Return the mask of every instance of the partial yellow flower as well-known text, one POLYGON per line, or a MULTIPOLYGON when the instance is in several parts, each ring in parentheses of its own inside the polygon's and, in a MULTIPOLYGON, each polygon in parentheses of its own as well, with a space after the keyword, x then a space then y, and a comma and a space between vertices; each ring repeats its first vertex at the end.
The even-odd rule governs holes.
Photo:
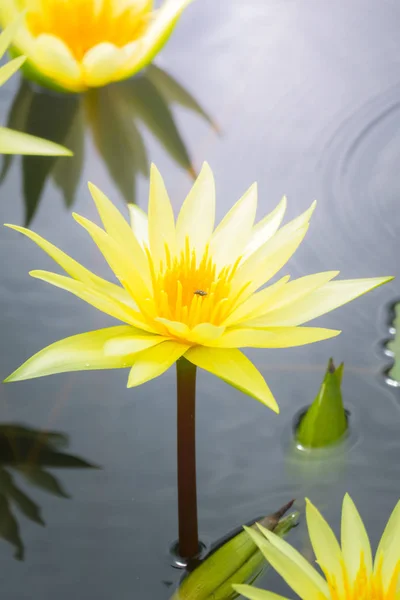
POLYGON ((80 92, 130 77, 151 62, 167 41, 184 9, 193 0, 166 0, 160 9, 154 10, 152 0, 0 0, 0 23, 3 27, 25 10, 26 16, 14 42, 14 53, 27 55, 28 59, 25 70, 27 76, 47 86, 70 92, 80 92))
MULTIPOLYGON (((341 547, 328 524, 313 504, 307 500, 306 513, 308 530, 315 555, 324 577, 320 575, 302 555, 285 541, 263 527, 259 526, 260 533, 246 527, 248 532, 270 563, 302 600, 400 600, 400 500, 393 511, 385 528, 373 561, 369 539, 361 518, 350 496, 346 494, 343 501, 341 531, 341 547)), ((285 600, 282 596, 246 585, 234 585, 235 590, 250 600, 285 600)))
POLYGON ((90 235, 102 253, 121 285, 108 282, 95 275, 35 233, 21 227, 9 225, 34 241, 62 267, 70 277, 44 271, 32 271, 31 275, 68 291, 102 311, 122 321, 125 325, 79 335, 55 343, 32 357, 5 381, 15 381, 66 371, 131 367, 127 387, 137 386, 162 374, 182 356, 194 364, 214 374, 278 412, 276 401, 260 373, 238 348, 283 348, 304 345, 336 336, 340 331, 300 325, 341 305, 390 280, 390 277, 337 281, 331 281, 339 272, 332 271, 306 276, 290 282, 288 275, 267 287, 263 287, 286 263, 304 238, 315 203, 303 214, 279 229, 287 205, 284 197, 273 212, 254 225, 257 203, 257 188, 254 183, 215 228, 215 189, 212 171, 206 163, 183 204, 176 221, 162 177, 155 167, 151 168, 148 216, 134 205, 130 206, 131 226, 101 191, 90 183, 90 190, 105 229, 74 213, 74 218, 90 235))
MULTIPOLYGON (((66 156, 71 156, 72 152, 61 146, 52 142, 30 135, 9 129, 9 128, 0 127, 0 154, 20 154, 66 156)), ((20 19, 18 19, 6 28, 0 36, 0 59, 2 58, 13 39, 20 25, 20 19)), ((25 57, 21 56, 12 60, 0 67, 0 86, 4 84, 22 65, 25 61, 25 57)))

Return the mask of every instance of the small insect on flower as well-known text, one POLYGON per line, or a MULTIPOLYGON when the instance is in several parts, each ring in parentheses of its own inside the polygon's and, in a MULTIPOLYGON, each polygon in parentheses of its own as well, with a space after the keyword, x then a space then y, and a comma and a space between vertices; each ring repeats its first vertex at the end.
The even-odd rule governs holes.
POLYGON ((199 289, 194 292, 194 294, 202 297, 207 296, 207 292, 199 289))

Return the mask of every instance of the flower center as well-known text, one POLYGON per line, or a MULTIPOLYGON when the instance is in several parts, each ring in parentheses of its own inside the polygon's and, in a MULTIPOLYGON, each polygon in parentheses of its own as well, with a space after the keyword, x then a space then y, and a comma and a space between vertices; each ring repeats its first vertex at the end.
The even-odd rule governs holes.
POLYGON ((339 590, 334 577, 326 576, 329 587, 332 600, 396 600, 396 590, 400 572, 400 561, 398 561, 392 575, 389 584, 384 588, 382 580, 382 572, 383 556, 382 556, 374 573, 370 576, 367 572, 363 555, 362 554, 360 562, 360 567, 354 582, 351 586, 345 565, 342 562, 342 567, 344 586, 344 594, 339 590))
POLYGON ((194 249, 190 248, 189 238, 187 238, 184 250, 177 257, 172 257, 166 246, 166 261, 161 264, 160 270, 156 273, 149 253, 148 253, 152 274, 154 301, 156 306, 157 316, 173 321, 181 322, 192 328, 201 323, 210 323, 217 325, 221 323, 234 304, 237 294, 232 294, 232 280, 240 261, 241 257, 232 265, 227 266, 218 271, 207 246, 202 256, 198 258, 194 249))
POLYGON ((118 3, 114 0, 39 0, 39 10, 35 2, 35 8, 28 11, 26 19, 28 28, 34 37, 44 34, 50 34, 59 38, 67 45, 76 59, 80 61, 88 50, 100 43, 105 42, 111 43, 118 47, 122 47, 142 36, 148 26, 152 13, 152 2, 148 0, 131 0, 129 4, 125 2, 125 8, 118 10, 118 3))

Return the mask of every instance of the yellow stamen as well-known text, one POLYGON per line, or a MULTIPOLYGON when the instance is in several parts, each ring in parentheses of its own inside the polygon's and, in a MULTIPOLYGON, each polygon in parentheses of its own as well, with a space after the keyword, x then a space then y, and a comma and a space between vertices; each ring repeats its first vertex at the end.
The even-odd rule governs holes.
POLYGON ((359 570, 353 583, 351 582, 344 562, 342 564, 343 592, 339 589, 335 578, 329 574, 326 574, 326 579, 329 587, 331 600, 396 600, 396 591, 400 573, 400 560, 396 565, 388 586, 384 588, 382 580, 382 575, 383 555, 381 556, 377 566, 373 574, 369 575, 366 568, 364 556, 361 553, 359 570))
POLYGON ((28 11, 26 20, 28 28, 34 37, 44 34, 50 34, 63 40, 77 60, 80 61, 88 50, 102 42, 109 42, 118 47, 122 47, 139 38, 143 35, 152 17, 151 4, 148 0, 132 0, 129 6, 117 13, 117 3, 113 0, 40 0, 38 7, 28 11))

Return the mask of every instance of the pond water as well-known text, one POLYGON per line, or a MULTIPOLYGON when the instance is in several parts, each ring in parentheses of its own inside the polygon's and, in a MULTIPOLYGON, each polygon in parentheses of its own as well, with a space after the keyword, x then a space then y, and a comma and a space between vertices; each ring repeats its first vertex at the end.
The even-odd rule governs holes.
MULTIPOLYGON (((31 227, 99 274, 108 275, 98 251, 72 219, 71 210, 96 218, 85 182, 92 180, 122 208, 126 197, 146 207, 148 184, 146 173, 149 161, 155 162, 163 174, 177 210, 190 186, 189 164, 197 169, 206 158, 215 172, 219 218, 254 180, 259 181, 259 215, 272 209, 284 193, 289 197, 288 218, 303 212, 316 197, 319 202, 306 238, 285 271, 295 276, 340 268, 342 278, 400 275, 399 247, 400 159, 400 7, 395 0, 338 0, 328 5, 317 0, 199 0, 188 9, 154 70, 133 82, 85 99, 56 97, 21 84, 17 76, 0 92, 0 122, 5 122, 12 106, 30 130, 73 144, 79 156, 65 169, 48 159, 13 159, 0 187, 0 221, 21 224, 31 217, 31 227), (128 131, 116 122, 129 103, 137 128, 128 131)), ((169 547, 177 536, 175 371, 171 369, 161 378, 133 390, 126 389, 126 377, 122 371, 72 373, 0 387, 0 439, 10 434, 10 425, 23 425, 21 449, 32 456, 34 431, 44 429, 59 432, 32 472, 15 471, 7 458, 7 442, 0 444, 0 501, 3 506, 0 527, 0 562, 2 592, 9 599, 36 598, 168 599, 183 573, 171 567, 169 547), (16 488, 26 494, 24 500, 16 501, 16 488)), ((266 377, 281 407, 280 417, 205 372, 199 373, 197 430, 199 527, 202 541, 208 545, 250 518, 271 512, 294 497, 300 507, 308 495, 338 531, 342 496, 348 490, 361 511, 375 545, 400 492, 399 390, 386 384, 383 373, 392 360, 384 354, 382 342, 389 337, 390 307, 399 296, 397 280, 318 320, 318 324, 344 331, 335 339, 293 350, 258 350, 247 353, 266 377), (343 397, 351 415, 352 434, 346 446, 320 460, 309 461, 291 449, 292 423, 299 410, 314 399, 330 356, 345 363, 343 397)), ((2 379, 40 348, 63 337, 113 324, 111 320, 66 293, 29 278, 28 270, 53 268, 50 258, 13 231, 0 231, 0 375, 2 379)), ((303 519, 289 539, 309 557, 310 549, 303 519)), ((271 571, 261 583, 276 592, 291 594, 271 571)))

